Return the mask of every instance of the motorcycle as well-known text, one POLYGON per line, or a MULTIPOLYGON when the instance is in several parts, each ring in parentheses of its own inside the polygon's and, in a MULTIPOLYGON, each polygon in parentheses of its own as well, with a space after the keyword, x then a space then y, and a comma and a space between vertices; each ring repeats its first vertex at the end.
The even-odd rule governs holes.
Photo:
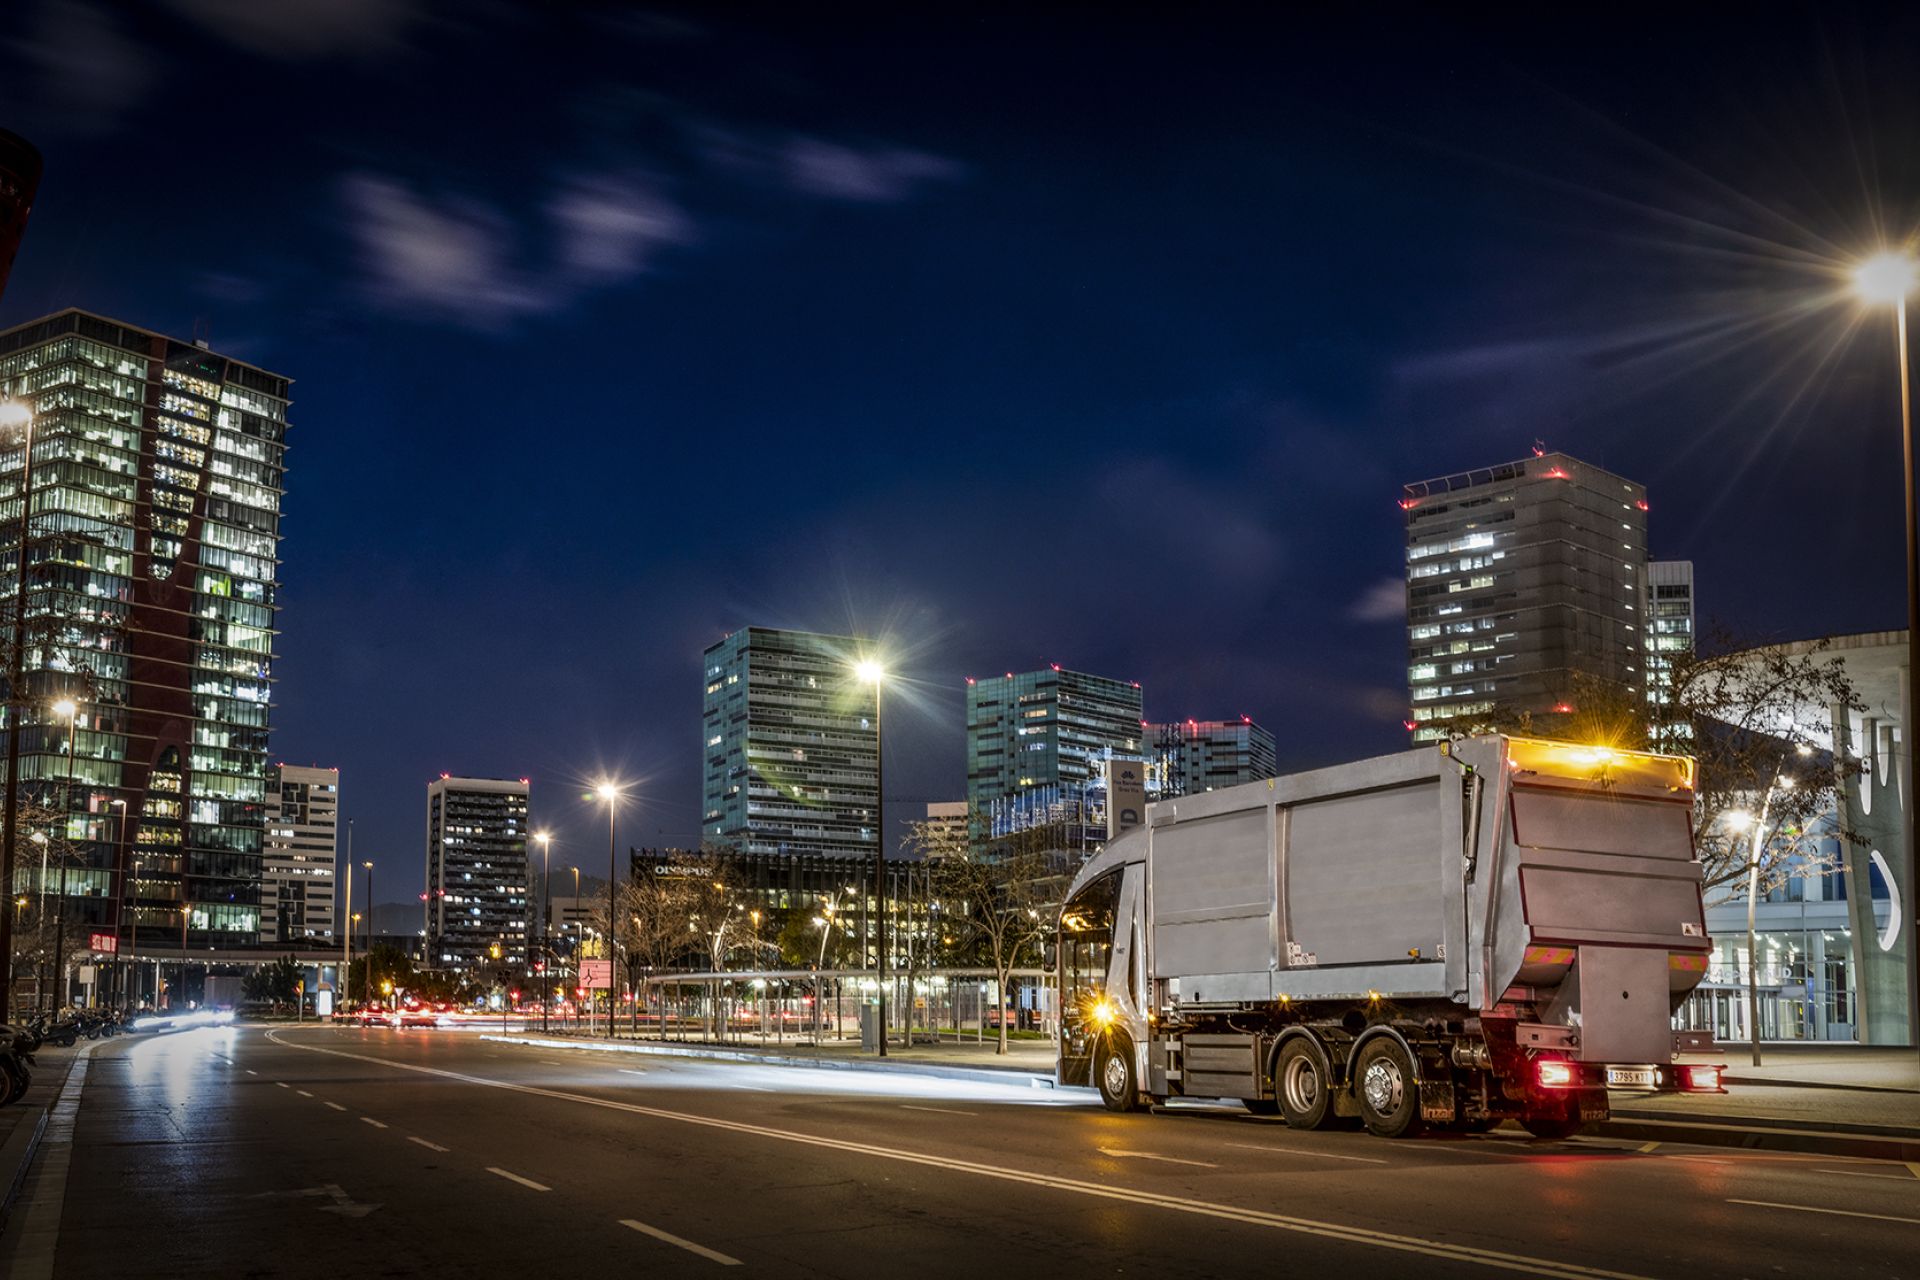
POLYGON ((0 1087, 5 1090, 0 1095, 0 1106, 17 1102, 31 1085, 31 1068, 33 1061, 33 1037, 23 1029, 10 1024, 0 1023, 0 1087))

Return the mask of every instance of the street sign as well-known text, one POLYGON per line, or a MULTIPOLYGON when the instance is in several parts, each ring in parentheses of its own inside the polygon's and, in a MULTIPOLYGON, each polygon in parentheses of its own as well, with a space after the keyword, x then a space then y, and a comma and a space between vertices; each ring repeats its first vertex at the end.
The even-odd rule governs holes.
POLYGON ((588 989, 612 989, 612 961, 605 959, 586 959, 580 961, 579 986, 588 989))
POLYGON ((118 943, 117 936, 113 934, 96 932, 89 935, 89 949, 96 952, 102 952, 112 954, 117 952, 118 943))

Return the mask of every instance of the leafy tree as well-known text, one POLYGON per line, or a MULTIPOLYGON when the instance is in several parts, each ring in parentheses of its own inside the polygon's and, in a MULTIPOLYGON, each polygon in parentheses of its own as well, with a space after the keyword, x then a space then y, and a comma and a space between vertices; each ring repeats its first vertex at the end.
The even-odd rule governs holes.
POLYGON ((291 1005, 300 999, 301 966, 289 955, 250 971, 242 979, 243 993, 248 1000, 270 1003, 276 1005, 291 1005))

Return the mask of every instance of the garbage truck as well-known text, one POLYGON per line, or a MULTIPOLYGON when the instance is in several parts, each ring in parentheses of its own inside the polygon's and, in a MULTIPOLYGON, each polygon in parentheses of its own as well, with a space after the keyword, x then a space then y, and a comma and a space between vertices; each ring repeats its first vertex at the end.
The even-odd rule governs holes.
POLYGON ((1672 1015, 1709 965, 1700 868, 1693 845, 1694 762, 1683 757, 1491 734, 1148 804, 1144 824, 1113 840, 1074 875, 1060 909, 1057 958, 1061 1010, 1056 1081, 1095 1087, 1107 1108, 1122 1112, 1178 1098, 1232 1099, 1305 1130, 1358 1122, 1380 1137, 1407 1137, 1428 1126, 1480 1130, 1511 1118, 1539 1137, 1564 1137, 1607 1117, 1610 1093, 1722 1092, 1719 1066, 1677 1063, 1682 1051, 1712 1048, 1704 1033, 1673 1033, 1672 1015))

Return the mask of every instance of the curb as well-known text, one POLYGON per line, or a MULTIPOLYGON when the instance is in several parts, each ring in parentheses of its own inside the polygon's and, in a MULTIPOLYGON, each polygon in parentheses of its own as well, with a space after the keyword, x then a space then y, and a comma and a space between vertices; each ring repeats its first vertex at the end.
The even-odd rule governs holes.
POLYGON ((481 1034, 480 1040, 502 1044, 555 1049, 573 1049, 750 1063, 778 1067, 854 1071, 880 1071, 973 1082, 1052 1089, 1056 1087, 1051 1075, 1042 1075, 1019 1068, 954 1067, 889 1059, 884 1062, 874 1059, 820 1059, 715 1048, 578 1040, 522 1035, 481 1034))
POLYGON ((1677 1142, 1765 1151, 1784 1151, 1905 1162, 1920 1162, 1920 1133, 1871 1130, 1861 1126, 1821 1125, 1806 1122, 1753 1120, 1730 1117, 1722 1123, 1692 1119, 1669 1119, 1650 1113, 1615 1112, 1612 1119, 1589 1128, 1588 1132, 1600 1136, 1648 1141, 1677 1142))
MULTIPOLYGON (((52 1109, 60 1097, 67 1079, 80 1056, 76 1050, 70 1053, 56 1078, 44 1070, 30 1089, 30 1094, 44 1093, 44 1098, 37 1105, 37 1115, 19 1124, 0 1147, 0 1207, 0 1230, 4 1230, 45 1132, 52 1109)), ((18 1106, 34 1106, 24 1096, 18 1106)))

